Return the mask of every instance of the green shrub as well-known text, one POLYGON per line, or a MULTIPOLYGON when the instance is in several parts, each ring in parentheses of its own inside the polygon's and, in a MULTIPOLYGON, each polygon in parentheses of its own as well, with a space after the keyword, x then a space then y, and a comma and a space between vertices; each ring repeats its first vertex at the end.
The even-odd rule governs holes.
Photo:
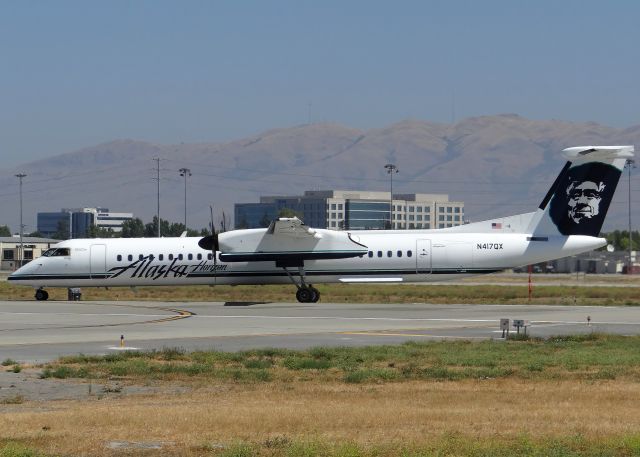
POLYGON ((246 443, 239 443, 231 446, 227 449, 223 450, 220 454, 216 454, 222 457, 253 457, 257 455, 256 449, 252 446, 246 443))
POLYGON ((331 365, 328 360, 294 356, 285 358, 282 362, 283 366, 291 370, 306 370, 310 369, 323 370, 328 369, 331 365))
POLYGON ((245 368, 250 369, 267 369, 272 367, 273 365, 273 361, 269 359, 249 359, 243 362, 243 364, 245 368))
POLYGON ((16 443, 8 443, 0 448, 0 457, 41 457, 45 455, 37 451, 16 443))
POLYGON ((151 357, 166 361, 179 360, 184 360, 185 358, 186 351, 184 348, 172 347, 165 347, 159 351, 152 351, 150 354, 151 357))

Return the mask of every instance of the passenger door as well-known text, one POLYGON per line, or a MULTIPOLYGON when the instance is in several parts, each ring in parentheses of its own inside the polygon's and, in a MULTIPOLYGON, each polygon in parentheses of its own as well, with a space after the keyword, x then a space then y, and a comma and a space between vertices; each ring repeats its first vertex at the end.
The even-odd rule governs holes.
POLYGON ((92 279, 97 278, 103 278, 106 272, 106 245, 102 244, 95 244, 90 246, 90 273, 92 279))

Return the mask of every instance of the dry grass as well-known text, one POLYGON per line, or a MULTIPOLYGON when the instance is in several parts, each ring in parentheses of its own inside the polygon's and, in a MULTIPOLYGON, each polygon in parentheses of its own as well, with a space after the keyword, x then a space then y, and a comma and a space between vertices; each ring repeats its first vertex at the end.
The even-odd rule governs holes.
POLYGON ((186 394, 126 396, 112 390, 83 401, 29 402, 5 405, 5 414, 0 414, 0 457, 3 443, 12 442, 53 455, 119 455, 105 446, 112 441, 165 443, 161 451, 127 450, 127 455, 172 455, 265 456, 390 457, 398 455, 543 456, 640 455, 640 397, 638 393, 638 338, 594 334, 545 340, 494 342, 445 342, 359 348, 314 348, 307 351, 268 349, 235 353, 201 352, 188 353, 175 349, 146 353, 124 353, 120 355, 63 357, 42 370, 81 372, 100 383, 113 382, 181 386, 186 394), (348 376, 363 372, 372 375, 353 383, 348 376))
MULTIPOLYGON (((577 273, 554 273, 550 274, 538 273, 534 273, 531 275, 533 283, 538 285, 553 284, 563 284, 567 285, 578 284, 599 284, 612 286, 623 285, 631 285, 640 286, 640 275, 606 274, 589 274, 582 272, 577 273)), ((528 273, 513 273, 507 271, 477 276, 462 279, 455 282, 464 283, 501 284, 510 283, 523 285, 527 285, 529 276, 528 273)))
POLYGON ((360 449, 374 448, 387 450, 378 455, 395 455, 403 447, 431 449, 443 446, 454 436, 462 447, 453 454, 464 455, 465 446, 475 442, 507 443, 527 437, 534 442, 577 436, 594 441, 633 436, 640 428, 640 400, 637 383, 620 381, 610 382, 524 382, 520 380, 499 380, 495 381, 413 382, 361 386, 315 383, 236 385, 220 384, 171 398, 147 397, 96 400, 89 402, 58 402, 45 409, 37 404, 25 404, 7 414, 0 415, 0 436, 3 441, 14 440, 53 454, 114 455, 104 447, 109 441, 172 442, 165 452, 180 455, 206 455, 217 443, 228 446, 239 441, 251 443, 255 452, 263 453, 273 443, 309 442, 354 443, 360 449))

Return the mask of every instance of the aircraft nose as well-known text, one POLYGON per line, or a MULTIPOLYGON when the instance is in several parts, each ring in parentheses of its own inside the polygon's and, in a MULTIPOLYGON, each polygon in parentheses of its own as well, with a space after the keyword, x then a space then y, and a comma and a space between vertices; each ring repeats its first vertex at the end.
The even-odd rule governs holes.
POLYGON ((23 275, 32 274, 40 268, 42 264, 36 260, 24 265, 12 273, 8 276, 8 280, 11 280, 23 275))

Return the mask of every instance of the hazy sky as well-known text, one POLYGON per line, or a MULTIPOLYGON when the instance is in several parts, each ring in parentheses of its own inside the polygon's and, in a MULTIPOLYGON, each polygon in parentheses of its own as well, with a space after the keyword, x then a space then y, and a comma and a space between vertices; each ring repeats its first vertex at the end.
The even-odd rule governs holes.
POLYGON ((361 128, 380 127, 409 117, 450 123, 454 102, 456 119, 474 115, 513 112, 527 117, 593 121, 622 128, 640 123, 640 26, 640 1, 625 1, 350 1, 55 1, 2 0, 0 4, 0 153, 5 167, 118 138, 131 138, 166 143, 230 140, 271 128, 307 123, 310 107, 312 121, 330 121, 361 128))

